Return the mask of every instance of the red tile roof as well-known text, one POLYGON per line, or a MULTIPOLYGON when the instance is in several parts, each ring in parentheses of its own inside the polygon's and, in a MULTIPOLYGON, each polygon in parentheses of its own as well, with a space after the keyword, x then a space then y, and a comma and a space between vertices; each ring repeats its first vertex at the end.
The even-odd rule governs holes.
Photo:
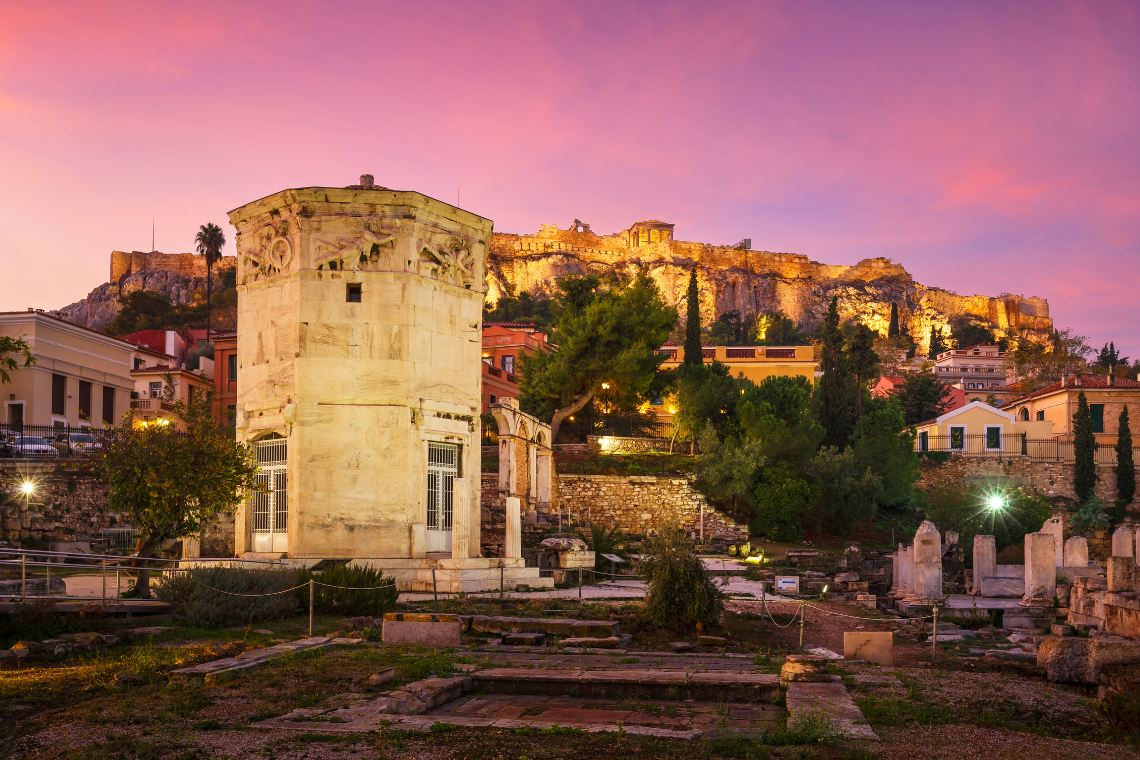
POLYGON ((1063 381, 1059 381, 1039 390, 1011 400, 1007 406, 1059 392, 1063 389, 1071 390, 1075 389, 1079 391, 1083 388, 1104 389, 1114 388, 1123 389, 1140 389, 1140 382, 1134 379, 1115 377, 1113 385, 1108 385, 1108 375, 1090 374, 1080 374, 1068 378, 1063 381), (1080 386, 1076 385, 1076 378, 1080 378, 1080 386))

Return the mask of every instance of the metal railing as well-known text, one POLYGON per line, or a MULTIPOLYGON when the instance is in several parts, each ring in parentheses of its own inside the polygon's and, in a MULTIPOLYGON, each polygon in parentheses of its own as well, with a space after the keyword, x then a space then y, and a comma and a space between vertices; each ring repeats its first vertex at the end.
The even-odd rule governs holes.
POLYGON ((673 434, 673 423, 651 418, 606 416, 564 422, 559 429, 558 437, 555 443, 587 443, 588 436, 611 437, 658 438, 670 438, 673 434))
MULTIPOLYGON (((968 456, 995 457, 1025 457, 1032 461, 1050 461, 1070 463, 1075 461, 1075 442, 1055 439, 1030 439, 1024 434, 1007 434, 941 435, 935 436, 919 433, 915 443, 915 450, 921 452, 956 453, 968 456)), ((1115 446, 1100 444, 1094 449, 1094 462, 1101 466, 1116 466, 1115 446)), ((1134 460, 1140 456, 1140 449, 1133 448, 1134 460)))
POLYGON ((83 423, 77 426, 61 425, 0 424, 0 459, 10 458, 27 459, 56 459, 60 457, 71 457, 88 456, 91 452, 101 448, 112 429, 94 424, 83 423))

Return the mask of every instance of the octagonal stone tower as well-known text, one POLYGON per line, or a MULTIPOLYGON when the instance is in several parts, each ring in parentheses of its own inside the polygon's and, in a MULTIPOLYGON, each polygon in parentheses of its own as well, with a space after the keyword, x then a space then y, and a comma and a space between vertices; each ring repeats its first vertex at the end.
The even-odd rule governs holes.
MULTIPOLYGON (((290 188, 232 210, 228 217, 237 230, 238 282, 237 437, 255 445, 269 493, 255 496, 238 511, 235 530, 238 556, 280 556, 299 560, 346 559, 383 568, 406 589, 430 587, 433 566, 441 591, 499 587, 499 559, 479 560, 481 323, 485 253, 492 231, 492 221, 418 193, 379 188, 367 174, 357 186, 290 188)), ((523 562, 506 560, 512 571, 523 562)))

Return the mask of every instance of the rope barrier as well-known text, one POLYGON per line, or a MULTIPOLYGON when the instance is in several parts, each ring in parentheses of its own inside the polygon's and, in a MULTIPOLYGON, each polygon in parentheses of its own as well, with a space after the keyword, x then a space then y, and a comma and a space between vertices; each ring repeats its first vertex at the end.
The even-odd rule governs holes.
POLYGON ((375 587, 346 587, 322 583, 314 579, 313 583, 318 586, 348 590, 378 590, 391 587, 397 585, 395 581, 375 587))
POLYGON ((272 592, 260 594, 243 594, 221 590, 208 586, 197 581, 193 581, 195 584, 216 592, 239 597, 261 597, 281 594, 286 593, 308 586, 308 582, 292 588, 276 592, 272 592))
POLYGON ((785 625, 779 625, 772 616, 770 611, 765 610, 766 613, 771 620, 773 624, 780 628, 787 628, 791 626, 801 614, 798 610, 793 616, 789 623, 785 625))

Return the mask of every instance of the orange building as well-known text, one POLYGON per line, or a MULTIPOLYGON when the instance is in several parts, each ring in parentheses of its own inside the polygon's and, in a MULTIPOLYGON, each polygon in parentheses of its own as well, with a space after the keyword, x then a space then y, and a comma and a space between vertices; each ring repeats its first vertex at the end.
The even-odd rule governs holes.
POLYGON ((214 360, 213 365, 214 379, 217 395, 218 422, 233 428, 236 422, 237 376, 238 371, 237 350, 237 336, 235 332, 214 335, 214 360))
POLYGON ((518 383, 519 355, 545 349, 549 346, 547 335, 530 323, 505 323, 489 322, 483 324, 482 339, 482 413, 490 413, 490 404, 499 403, 509 398, 516 398, 519 392, 518 383))

